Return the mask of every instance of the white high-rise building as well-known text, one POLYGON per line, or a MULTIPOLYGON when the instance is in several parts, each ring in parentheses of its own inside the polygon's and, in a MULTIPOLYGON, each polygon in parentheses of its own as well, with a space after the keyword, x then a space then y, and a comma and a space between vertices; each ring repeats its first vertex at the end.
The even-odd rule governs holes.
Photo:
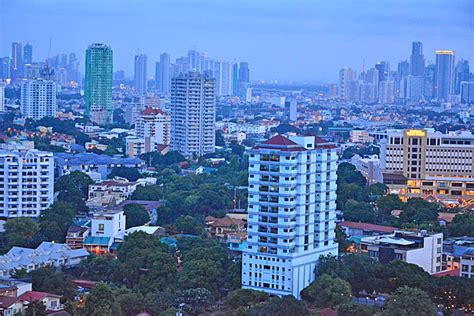
POLYGON ((335 240, 336 178, 337 160, 336 147, 316 136, 300 136, 288 137, 278 135, 262 143, 249 150, 248 237, 248 248, 243 252, 242 263, 242 287, 262 291, 275 295, 292 295, 299 299, 302 290, 315 280, 315 268, 321 255, 338 255, 338 246, 335 240))
POLYGON ((354 71, 350 67, 346 67, 346 68, 341 69, 339 73, 339 98, 343 100, 349 100, 350 98, 350 87, 351 81, 353 81, 356 77, 356 75, 354 71))
POLYGON ((24 216, 37 218, 41 212, 48 208, 53 202, 54 186, 54 162, 52 153, 35 150, 21 151, 14 151, 0 150, 0 218, 11 218, 24 216))
POLYGON ((145 94, 147 91, 147 56, 143 54, 140 54, 135 56, 134 69, 134 79, 135 89, 138 94, 145 94))
POLYGON ((5 110, 5 83, 0 81, 0 112, 4 112, 5 110))
POLYGON ((386 79, 388 80, 381 81, 379 87, 379 103, 382 104, 393 104, 394 102, 394 81, 391 79, 386 79))
POLYGON ((21 113, 24 117, 38 120, 44 117, 55 117, 57 108, 56 93, 56 84, 53 80, 35 79, 30 79, 28 80, 22 81, 21 88, 21 113))
POLYGON ((196 71, 193 71, 186 74, 182 74, 172 79, 171 94, 171 139, 170 144, 171 150, 175 150, 187 157, 201 156, 215 151, 215 126, 216 104, 216 81, 196 71))

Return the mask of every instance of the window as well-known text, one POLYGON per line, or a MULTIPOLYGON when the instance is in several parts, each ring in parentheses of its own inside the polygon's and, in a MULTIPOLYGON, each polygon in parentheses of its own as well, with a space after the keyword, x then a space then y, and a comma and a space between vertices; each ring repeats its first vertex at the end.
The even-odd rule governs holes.
POLYGON ((101 232, 102 231, 105 229, 105 225, 103 224, 99 224, 98 228, 101 232))

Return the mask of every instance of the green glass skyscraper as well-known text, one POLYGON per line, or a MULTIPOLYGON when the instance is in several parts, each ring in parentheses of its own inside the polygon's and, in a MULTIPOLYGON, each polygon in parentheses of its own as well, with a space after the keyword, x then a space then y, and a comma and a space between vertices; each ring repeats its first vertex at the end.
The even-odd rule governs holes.
POLYGON ((92 121, 100 125, 104 125, 112 123, 112 116, 113 112, 112 101, 113 58, 113 53, 111 47, 107 45, 99 43, 94 43, 88 47, 86 51, 85 72, 85 115, 92 121))

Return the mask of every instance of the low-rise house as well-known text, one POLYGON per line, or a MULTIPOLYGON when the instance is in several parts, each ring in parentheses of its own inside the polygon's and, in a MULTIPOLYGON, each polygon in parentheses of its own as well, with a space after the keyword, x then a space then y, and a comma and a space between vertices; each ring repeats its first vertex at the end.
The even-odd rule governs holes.
POLYGON ((9 277, 17 270, 25 269, 28 272, 47 266, 62 267, 70 267, 78 265, 81 261, 89 256, 89 253, 83 249, 72 249, 66 244, 47 242, 43 242, 35 249, 19 247, 13 247, 4 255, 0 257, 0 277, 9 277))
POLYGON ((366 254, 384 264, 394 260, 399 260, 417 265, 430 274, 434 274, 442 271, 442 257, 443 237, 443 233, 429 233, 426 231, 396 231, 392 233, 377 236, 365 237, 361 238, 361 252, 366 254))
POLYGON ((246 231, 246 221, 237 218, 233 218, 228 216, 221 218, 216 218, 208 215, 205 219, 206 230, 207 229, 211 236, 215 237, 226 238, 229 233, 244 232, 246 231))
POLYGON ((22 315, 24 311, 24 309, 23 302, 18 297, 4 296, 0 296, 0 315, 3 316, 15 316, 19 314, 22 315))
POLYGON ((340 227, 347 236, 349 240, 354 241, 352 242, 360 243, 362 237, 374 236, 393 233, 398 228, 373 224, 369 223, 365 223, 349 221, 342 221, 336 224, 340 227))
POLYGON ((84 247, 88 250, 96 254, 109 253, 112 246, 116 239, 122 239, 125 233, 126 221, 126 217, 122 210, 106 210, 108 211, 96 212, 90 222, 90 234, 84 239, 84 247))
POLYGON ((234 233, 229 233, 228 232, 226 241, 227 247, 227 248, 233 252, 240 253, 245 249, 247 248, 247 233, 245 232, 232 232, 234 233))
POLYGON ((456 237, 448 238, 443 241, 443 253, 442 258, 443 266, 443 270, 460 270, 460 264, 461 258, 466 251, 474 247, 474 237, 465 236, 461 237, 456 237))
POLYGON ((474 278, 474 247, 465 251, 461 257, 460 264, 460 275, 461 277, 474 278))
POLYGON ((124 201, 130 197, 136 189, 139 183, 135 182, 131 182, 124 178, 116 177, 112 180, 106 180, 95 184, 89 185, 87 206, 94 208, 95 207, 99 208, 102 207, 112 207, 124 201))
POLYGON ((46 308, 48 314, 51 312, 60 311, 64 309, 64 305, 60 303, 61 296, 44 292, 32 291, 23 294, 18 298, 24 303, 22 304, 27 305, 33 302, 41 301, 46 308))
POLYGON ((84 247, 84 243, 85 239, 89 234, 90 230, 90 227, 86 225, 82 226, 75 225, 71 225, 68 229, 66 236, 66 244, 72 249, 79 249, 84 247))

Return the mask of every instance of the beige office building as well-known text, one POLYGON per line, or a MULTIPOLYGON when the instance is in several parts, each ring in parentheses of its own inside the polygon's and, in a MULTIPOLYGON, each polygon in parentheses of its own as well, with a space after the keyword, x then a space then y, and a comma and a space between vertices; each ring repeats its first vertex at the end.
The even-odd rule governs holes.
POLYGON ((403 131, 393 130, 387 132, 387 138, 381 142, 381 151, 380 155, 381 167, 384 173, 384 183, 388 185, 392 192, 400 194, 402 198, 419 197, 432 195, 445 201, 464 202, 474 198, 474 135, 469 132, 450 132, 446 134, 429 129, 411 129, 403 131))

